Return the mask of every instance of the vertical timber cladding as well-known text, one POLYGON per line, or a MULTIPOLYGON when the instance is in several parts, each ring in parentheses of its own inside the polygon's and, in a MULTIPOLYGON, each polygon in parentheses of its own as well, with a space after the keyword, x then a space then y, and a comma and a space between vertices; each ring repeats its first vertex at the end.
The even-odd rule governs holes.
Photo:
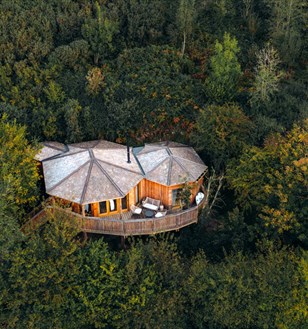
POLYGON ((93 217, 98 217, 99 215, 99 210, 98 212, 99 207, 99 203, 92 203, 91 205, 91 209, 93 217))
MULTIPOLYGON (((195 198, 197 194, 200 190, 201 185, 203 184, 204 179, 203 175, 197 182, 190 182, 189 185, 191 188, 191 192, 190 203, 193 203, 195 198)), ((183 188, 184 184, 177 184, 179 185, 174 185, 169 187, 169 206, 172 206, 172 191, 176 189, 180 189, 183 188)))
POLYGON ((128 209, 129 209, 131 205, 136 204, 135 195, 136 191, 136 187, 135 187, 129 191, 128 196, 128 209))
POLYGON ((204 181, 204 175, 202 175, 196 183, 192 183, 191 197, 191 201, 192 203, 195 198, 200 189, 200 188, 202 185, 204 181))
POLYGON ((72 206, 72 211, 76 213, 81 214, 81 207, 78 203, 74 203, 73 201, 72 206))
POLYGON ((166 206, 170 206, 172 203, 172 194, 171 190, 175 187, 171 187, 164 185, 159 184, 145 179, 144 182, 143 197, 149 197, 160 200, 162 204, 166 206))
MULTIPOLYGON (((181 184, 170 186, 163 185, 144 179, 140 184, 140 190, 141 194, 140 195, 141 199, 147 197, 149 197, 160 200, 162 204, 168 207, 172 206, 172 190, 177 189, 183 188, 183 184, 181 184)), ((204 179, 203 176, 196 182, 190 183, 188 184, 192 186, 191 195, 191 201, 192 203, 196 195, 199 191, 204 179)))

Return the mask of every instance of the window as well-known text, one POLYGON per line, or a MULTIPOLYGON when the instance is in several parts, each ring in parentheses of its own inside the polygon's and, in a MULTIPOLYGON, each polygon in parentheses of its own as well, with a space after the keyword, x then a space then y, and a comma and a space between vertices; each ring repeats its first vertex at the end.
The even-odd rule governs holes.
POLYGON ((113 200, 108 200, 109 206, 109 212, 113 212, 117 211, 117 200, 115 199, 113 200))
POLYGON ((84 208, 85 210, 86 215, 92 216, 90 215, 92 215, 91 210, 91 204, 86 204, 84 208))
POLYGON ((182 189, 174 189, 176 190, 172 190, 172 206, 180 206, 180 193, 182 189))
POLYGON ((121 199, 121 204, 122 210, 126 210, 128 207, 128 195, 125 196, 125 197, 121 199))
POLYGON ((129 207, 128 200, 128 196, 127 194, 124 198, 118 199, 112 199, 105 201, 99 202, 99 214, 104 215, 112 214, 121 212, 120 211, 120 209, 123 210, 128 210, 128 205, 129 207))
POLYGON ((140 190, 139 187, 140 184, 138 184, 135 188, 135 203, 137 204, 139 201, 140 190))
POLYGON ((120 203, 119 204, 119 199, 111 199, 111 200, 99 202, 99 213, 102 214, 106 214, 118 212, 120 203))
POLYGON ((103 201, 99 203, 99 208, 100 214, 108 213, 107 212, 107 205, 106 201, 103 201))

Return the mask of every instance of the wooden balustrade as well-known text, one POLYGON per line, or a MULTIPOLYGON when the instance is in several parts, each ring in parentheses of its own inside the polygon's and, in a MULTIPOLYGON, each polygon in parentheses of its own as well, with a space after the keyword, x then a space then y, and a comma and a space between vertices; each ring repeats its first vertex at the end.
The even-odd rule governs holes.
POLYGON ((127 220, 90 217, 86 217, 78 216, 83 231, 93 233, 107 234, 121 236, 144 235, 149 235, 168 231, 177 230, 198 221, 198 213, 203 205, 203 201, 200 205, 175 213, 169 214, 163 217, 157 218, 125 219, 127 220))
POLYGON ((48 206, 36 215, 23 227, 23 231, 25 232, 36 227, 39 223, 44 221, 45 209, 50 208, 55 211, 59 211, 67 213, 67 215, 77 219, 80 225, 82 231, 90 233, 106 234, 120 236, 145 235, 149 235, 168 231, 177 230, 198 221, 198 216, 199 210, 203 207, 205 200, 204 200, 197 206, 195 206, 188 209, 179 211, 175 213, 168 214, 164 217, 156 218, 124 219, 114 219, 106 217, 91 217, 87 216, 85 217, 79 214, 73 212, 68 209, 52 206, 48 206))

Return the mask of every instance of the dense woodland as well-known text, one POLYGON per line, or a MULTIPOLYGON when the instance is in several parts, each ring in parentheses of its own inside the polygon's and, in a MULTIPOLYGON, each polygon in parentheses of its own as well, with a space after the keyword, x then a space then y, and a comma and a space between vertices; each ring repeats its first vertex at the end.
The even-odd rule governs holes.
POLYGON ((212 329, 307 328, 308 314, 307 298, 308 280, 308 196, 307 192, 308 150, 307 90, 308 26, 307 2, 301 0, 1 0, 0 8, 0 328, 90 328, 207 328, 212 329), (204 186, 209 192, 208 204, 200 215, 199 223, 175 233, 126 241, 126 249, 119 248, 119 240, 108 237, 79 235, 76 225, 62 216, 49 215, 46 225, 26 236, 19 228, 29 219, 28 213, 42 201, 37 166, 33 159, 42 141, 49 140, 70 143, 100 138, 135 145, 162 140, 172 140, 194 146, 210 169, 204 186))

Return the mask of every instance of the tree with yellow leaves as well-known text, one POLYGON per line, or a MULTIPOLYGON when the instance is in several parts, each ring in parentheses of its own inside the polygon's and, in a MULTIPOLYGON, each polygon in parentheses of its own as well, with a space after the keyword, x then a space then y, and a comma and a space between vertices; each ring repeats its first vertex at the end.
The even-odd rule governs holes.
POLYGON ((35 162, 34 157, 38 149, 30 145, 26 138, 25 131, 25 127, 20 126, 15 123, 9 123, 6 116, 3 116, 0 120, 0 195, 4 209, 5 208, 10 212, 17 208, 20 212, 22 206, 33 204, 37 197, 37 183, 39 176, 37 165, 35 162))
POLYGON ((237 195, 237 202, 246 210, 250 209, 256 211, 257 217, 263 220, 265 227, 269 228, 274 228, 276 233, 281 234, 287 231, 294 234, 300 241, 308 243, 307 222, 308 213, 307 190, 307 184, 308 162, 307 154, 308 134, 307 130, 308 126, 308 120, 306 120, 302 127, 296 126, 286 134, 276 134, 268 137, 263 148, 253 147, 249 149, 241 156, 239 160, 233 162, 229 167, 227 173, 227 178, 231 186, 235 191, 237 195))

